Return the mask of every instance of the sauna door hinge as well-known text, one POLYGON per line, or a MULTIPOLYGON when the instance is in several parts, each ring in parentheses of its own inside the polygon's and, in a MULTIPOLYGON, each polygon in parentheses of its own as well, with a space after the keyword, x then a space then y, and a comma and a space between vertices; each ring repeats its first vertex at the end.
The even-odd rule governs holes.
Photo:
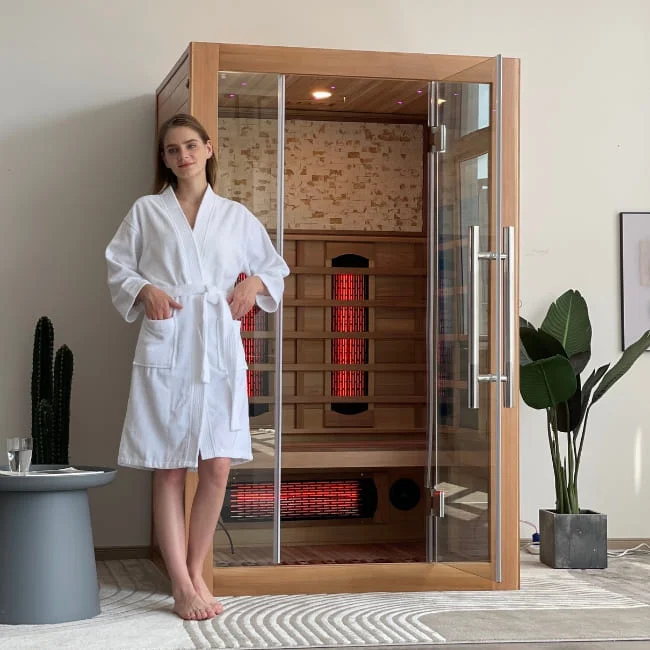
POLYGON ((434 487, 430 488, 430 489, 430 503, 429 508, 431 516, 442 518, 445 516, 445 492, 434 487))
POLYGON ((446 126, 443 124, 435 127, 431 127, 431 152, 438 153, 444 153, 446 150, 446 126))

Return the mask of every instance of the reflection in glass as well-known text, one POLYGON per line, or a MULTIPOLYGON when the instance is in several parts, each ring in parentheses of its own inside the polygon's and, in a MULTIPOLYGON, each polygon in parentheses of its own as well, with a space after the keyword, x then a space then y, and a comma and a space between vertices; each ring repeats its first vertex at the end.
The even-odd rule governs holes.
POLYGON ((490 84, 476 84, 463 84, 461 89, 451 96, 460 98, 460 128, 459 133, 461 137, 465 136, 475 131, 490 127, 490 92, 491 88, 490 84))
MULTIPOLYGON (((249 413, 254 459, 231 472, 220 523, 215 534, 214 545, 214 566, 240 566, 246 564, 273 564, 273 486, 275 481, 274 370, 276 360, 274 334, 277 315, 264 312, 255 307, 242 321, 242 335, 248 368, 247 381, 249 400, 249 413)), ((273 242, 277 245, 277 220, 278 76, 271 74, 220 72, 218 83, 218 178, 217 193, 246 206, 265 226, 273 242)))
MULTIPOLYGON (((439 355, 444 351, 444 361, 453 365, 443 369, 440 356, 438 375, 439 390, 437 452, 437 485, 446 492, 445 518, 436 519, 436 560, 444 562, 482 562, 490 560, 489 517, 489 500, 491 465, 489 387, 480 385, 480 409, 469 409, 467 392, 469 263, 468 258, 468 228, 477 224, 480 228, 480 251, 490 250, 491 243, 489 154, 491 145, 490 102, 490 84, 448 82, 439 84, 439 122, 447 127, 447 145, 445 153, 439 157, 438 178, 438 305, 439 323, 438 327, 439 355)), ((479 324, 481 373, 489 366, 490 285, 491 273, 489 265, 481 262, 479 324)))

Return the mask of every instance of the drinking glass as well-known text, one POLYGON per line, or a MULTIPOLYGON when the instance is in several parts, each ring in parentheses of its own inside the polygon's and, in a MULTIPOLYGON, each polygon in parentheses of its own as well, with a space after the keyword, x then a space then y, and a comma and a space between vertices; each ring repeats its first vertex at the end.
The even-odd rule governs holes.
POLYGON ((33 439, 30 437, 26 438, 14 437, 7 440, 7 451, 9 467, 10 471, 22 474, 28 473, 31 465, 33 443, 33 439))

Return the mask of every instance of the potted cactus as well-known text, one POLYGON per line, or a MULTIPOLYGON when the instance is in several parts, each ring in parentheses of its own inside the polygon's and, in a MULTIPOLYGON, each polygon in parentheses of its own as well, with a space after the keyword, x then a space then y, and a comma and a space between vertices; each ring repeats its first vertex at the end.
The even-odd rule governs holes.
POLYGON ((33 353, 33 365, 31 381, 33 459, 33 464, 69 464, 69 426, 71 387, 73 371, 73 354, 67 346, 63 345, 54 353, 54 333, 53 326, 49 318, 44 316, 38 320, 35 331, 33 353))
POLYGON ((555 481, 556 509, 540 509, 540 558, 543 563, 556 568, 605 568, 607 564, 607 515, 580 508, 578 478, 589 415, 592 408, 627 371, 650 345, 650 329, 628 347, 614 365, 607 364, 593 370, 583 382, 581 375, 590 361, 592 330, 586 302, 578 291, 568 290, 552 303, 539 330, 522 318, 520 322, 520 394, 530 408, 545 410, 548 438, 555 481))

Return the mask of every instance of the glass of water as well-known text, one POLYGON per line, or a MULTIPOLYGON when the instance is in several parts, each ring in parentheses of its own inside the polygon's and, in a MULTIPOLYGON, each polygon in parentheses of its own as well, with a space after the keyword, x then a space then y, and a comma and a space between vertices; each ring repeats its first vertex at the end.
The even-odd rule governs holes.
POLYGON ((23 474, 29 472, 32 458, 33 440, 31 437, 26 438, 15 437, 7 439, 7 450, 9 466, 10 471, 23 474))

